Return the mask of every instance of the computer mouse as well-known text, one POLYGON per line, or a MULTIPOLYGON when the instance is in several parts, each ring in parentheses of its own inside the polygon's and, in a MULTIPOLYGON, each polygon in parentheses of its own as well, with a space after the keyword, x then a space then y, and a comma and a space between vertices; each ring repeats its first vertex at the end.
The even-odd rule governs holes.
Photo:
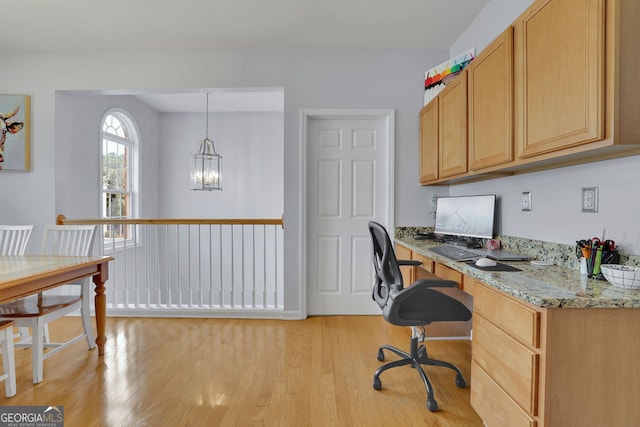
POLYGON ((483 267, 489 267, 496 266, 497 262, 493 260, 486 257, 483 257, 478 259, 475 263, 476 266, 483 267))

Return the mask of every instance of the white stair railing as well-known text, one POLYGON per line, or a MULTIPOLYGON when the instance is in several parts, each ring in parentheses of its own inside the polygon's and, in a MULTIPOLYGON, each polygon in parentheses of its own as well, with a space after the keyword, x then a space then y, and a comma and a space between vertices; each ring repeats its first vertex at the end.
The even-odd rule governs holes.
POLYGON ((283 219, 68 219, 60 214, 58 224, 97 224, 103 241, 96 241, 96 252, 114 258, 109 267, 109 279, 106 285, 107 315, 154 317, 278 317, 283 309, 283 219))

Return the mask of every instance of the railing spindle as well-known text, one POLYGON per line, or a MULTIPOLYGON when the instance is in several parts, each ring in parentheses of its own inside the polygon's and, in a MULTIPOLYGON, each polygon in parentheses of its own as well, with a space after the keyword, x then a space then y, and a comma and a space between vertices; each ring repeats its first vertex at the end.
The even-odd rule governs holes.
POLYGON ((263 225, 263 308, 267 308, 267 250, 266 252, 267 244, 267 230, 266 225, 263 225))
POLYGON ((231 272, 230 295, 230 307, 234 308, 235 304, 234 296, 235 280, 235 262, 234 241, 235 243, 234 234, 234 226, 232 225, 230 230, 231 232, 231 260, 230 264, 231 272))
POLYGON ((219 232, 218 230, 219 252, 219 290, 218 294, 219 302, 219 308, 223 309, 224 305, 223 300, 224 300, 223 285, 223 264, 222 259, 223 247, 222 243, 223 237, 222 228, 222 224, 218 225, 219 232))
POLYGON ((245 301, 246 303, 245 296, 245 225, 241 225, 241 283, 241 307, 245 307, 245 301))
POLYGON ((256 272, 255 247, 256 243, 255 238, 255 226, 256 225, 252 224, 252 247, 251 245, 252 253, 252 280, 251 303, 251 307, 254 308, 256 307, 256 279, 255 270, 256 272))

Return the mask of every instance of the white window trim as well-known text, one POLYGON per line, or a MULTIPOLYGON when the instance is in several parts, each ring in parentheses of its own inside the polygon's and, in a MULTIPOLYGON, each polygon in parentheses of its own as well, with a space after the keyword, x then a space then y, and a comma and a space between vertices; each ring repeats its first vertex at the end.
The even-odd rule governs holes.
MULTIPOLYGON (((130 113, 124 109, 117 107, 108 110, 104 113, 99 124, 99 128, 100 138, 99 142, 100 172, 99 176, 100 198, 100 208, 99 217, 104 218, 103 214, 104 210, 104 194, 102 179, 103 149, 103 142, 105 137, 110 140, 127 146, 129 150, 129 163, 131 168, 128 175, 129 183, 131 190, 129 193, 130 197, 130 213, 129 218, 137 218, 139 214, 139 204, 140 200, 139 191, 139 157, 140 133, 136 122, 130 113), (130 139, 123 138, 117 135, 103 131, 103 126, 106 119, 109 115, 114 115, 126 128, 131 137, 130 139)), ((124 241, 120 239, 114 241, 102 239, 105 253, 110 253, 121 250, 125 248, 134 247, 136 243, 140 245, 140 239, 135 236, 124 241)), ((110 191, 113 193, 118 193, 118 191, 110 191)), ((137 233, 137 228, 133 228, 137 233)))

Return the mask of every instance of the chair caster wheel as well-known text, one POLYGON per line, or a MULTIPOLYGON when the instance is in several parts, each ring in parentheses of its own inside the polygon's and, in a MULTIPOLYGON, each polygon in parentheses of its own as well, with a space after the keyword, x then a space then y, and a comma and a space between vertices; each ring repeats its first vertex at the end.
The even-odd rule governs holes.
POLYGON ((427 401, 427 407, 429 411, 434 412, 438 411, 439 408, 437 402, 434 400, 436 399, 428 398, 427 401))
POLYGON ((373 388, 376 390, 380 390, 382 389, 382 385, 381 381, 378 377, 374 377, 373 382, 373 388))
POLYGON ((455 383, 458 388, 466 388, 467 385, 465 380, 460 374, 456 375, 455 383))
POLYGON ((382 362, 386 359, 385 358, 383 351, 380 349, 377 355, 377 360, 381 362, 382 362))

